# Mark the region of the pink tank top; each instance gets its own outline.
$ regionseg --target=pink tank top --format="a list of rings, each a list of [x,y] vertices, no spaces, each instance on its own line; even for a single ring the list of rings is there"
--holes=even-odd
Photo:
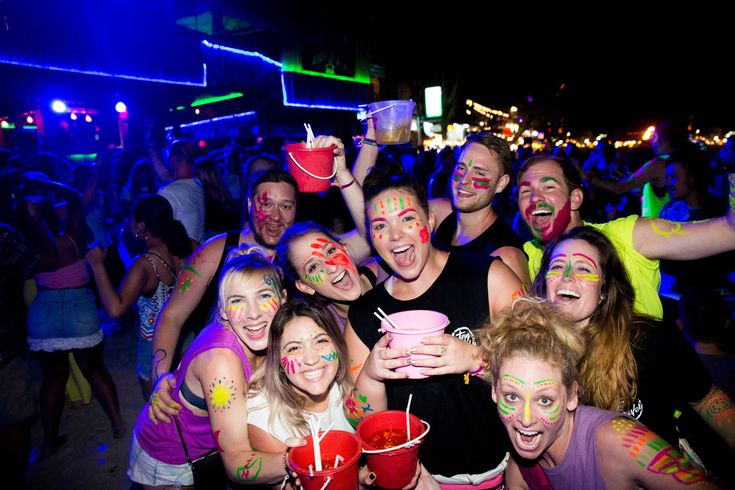
[[[86,258],[81,257],[77,246],[72,237],[68,235],[63,235],[69,238],[75,249],[77,255],[78,261],[51,272],[46,272],[35,274],[34,277],[38,287],[53,289],[63,289],[80,287],[88,284],[90,280],[88,271]]]

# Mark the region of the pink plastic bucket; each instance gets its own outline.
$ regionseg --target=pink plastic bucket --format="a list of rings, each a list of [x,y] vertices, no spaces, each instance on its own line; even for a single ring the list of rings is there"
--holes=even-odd
[[[316,471],[313,447],[313,439],[311,435],[305,438],[307,445],[293,448],[289,453],[288,465],[298,476],[302,486],[306,490],[320,490],[325,484],[329,480],[325,490],[356,490],[358,486],[359,460],[362,450],[360,442],[354,434],[345,431],[331,430],[325,435],[320,444],[322,464],[324,469],[320,471]],[[337,455],[340,455],[343,459],[335,469],[334,465]],[[312,465],[313,470],[310,472],[308,465]]]
[[[385,321],[381,321],[381,329],[394,335],[390,343],[390,348],[407,349],[419,345],[423,338],[442,335],[449,322],[448,317],[442,313],[430,310],[409,310],[388,315],[388,317],[399,329],[395,329]],[[419,372],[425,368],[410,366],[396,368],[396,372],[409,372],[409,378],[418,379],[427,377]],[[414,354],[413,358],[430,357],[429,355],[422,355]]]
[[[409,422],[411,430],[411,441],[407,441],[406,424],[406,411],[387,410],[372,414],[361,421],[357,428],[357,434],[366,455],[368,467],[376,476],[375,484],[379,487],[387,489],[400,489],[409,484],[415,475],[418,458],[419,447],[429,429],[424,429],[424,423],[413,414],[409,414]],[[394,449],[375,446],[376,439],[381,442],[385,441],[386,433],[399,439]]]
[[[284,150],[288,157],[288,163],[289,173],[296,179],[300,192],[310,193],[321,192],[329,189],[332,180],[336,172],[334,165],[334,146],[319,148],[307,148],[305,143],[294,143],[285,145]]]
[[[408,100],[390,100],[373,103],[368,105],[368,113],[375,113],[371,116],[377,143],[382,144],[403,144],[409,142],[412,116],[415,106],[415,102]]]

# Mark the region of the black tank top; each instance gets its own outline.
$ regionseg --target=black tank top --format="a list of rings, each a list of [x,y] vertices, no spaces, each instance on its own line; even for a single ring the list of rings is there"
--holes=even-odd
[[[455,252],[470,252],[477,253],[481,255],[489,255],[499,248],[507,246],[514,247],[523,252],[523,243],[513,229],[508,225],[498,216],[494,222],[480,235],[471,241],[463,245],[452,245],[452,241],[456,232],[457,226],[455,213],[451,213],[448,217],[444,219],[436,230],[432,235],[432,244],[439,250]]]
[[[409,394],[413,394],[411,412],[430,423],[432,430],[420,448],[420,460],[432,474],[451,476],[458,474],[480,474],[496,467],[503,459],[510,446],[507,433],[500,421],[490,394],[490,386],[470,375],[468,385],[462,373],[428,378],[391,381],[386,382],[389,409],[405,410]],[[418,298],[405,301],[395,299],[386,290],[383,282],[354,302],[349,309],[349,320],[355,332],[370,350],[383,334],[378,332],[379,321],[373,314],[379,306],[388,314],[404,310],[425,309],[440,311],[449,317],[450,323],[444,332],[469,341],[474,341],[473,330],[481,326],[489,315],[487,280],[488,269],[494,257],[460,253],[451,253],[444,269],[431,287]]]
[[[239,242],[240,230],[235,230],[226,232],[226,239],[224,248],[216,271],[208,285],[199,303],[186,322],[187,332],[192,331],[197,334],[209,324],[213,309],[216,307],[218,295],[218,289],[220,277],[224,264],[229,253]],[[180,340],[186,336],[181,334]]]

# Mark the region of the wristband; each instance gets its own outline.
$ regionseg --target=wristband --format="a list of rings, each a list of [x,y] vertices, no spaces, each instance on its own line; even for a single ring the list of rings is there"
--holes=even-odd
[[[376,146],[377,146],[377,142],[375,139],[365,138],[363,140],[363,145]]]
[[[290,468],[288,464],[288,456],[292,448],[288,447],[286,451],[283,454],[282,461],[284,470],[287,477],[290,477]]]
[[[341,189],[339,190],[343,190],[353,185],[355,182],[354,177],[350,182],[344,185],[339,185],[338,183],[338,187]]]

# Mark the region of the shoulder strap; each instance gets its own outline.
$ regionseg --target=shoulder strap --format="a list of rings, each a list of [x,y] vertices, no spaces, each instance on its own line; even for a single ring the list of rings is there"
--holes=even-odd
[[[369,281],[373,288],[377,283],[377,279],[378,279],[374,272],[368,267],[366,266],[359,266],[358,268],[358,272],[360,275],[364,275]]]
[[[178,416],[173,416],[174,420],[180,440],[186,457],[186,459],[189,465],[192,465],[192,461],[189,455],[188,449],[184,440],[181,428],[178,420]]]
[[[529,466],[521,465],[522,464],[517,465],[520,472],[525,482],[531,490],[553,490],[553,487],[545,473],[539,464],[537,463]]]
[[[152,266],[158,280],[161,281],[160,276],[156,267],[155,263],[150,256],[147,253],[142,255],[145,257],[151,265]],[[153,253],[155,252],[151,252],[149,253]]]
[[[151,250],[150,249],[147,253],[154,255],[163,266],[164,266],[174,279],[178,278],[176,273],[173,269],[159,254]],[[156,272],[159,279],[160,281],[160,277],[159,277],[157,272]],[[155,265],[154,268],[155,270]]]

